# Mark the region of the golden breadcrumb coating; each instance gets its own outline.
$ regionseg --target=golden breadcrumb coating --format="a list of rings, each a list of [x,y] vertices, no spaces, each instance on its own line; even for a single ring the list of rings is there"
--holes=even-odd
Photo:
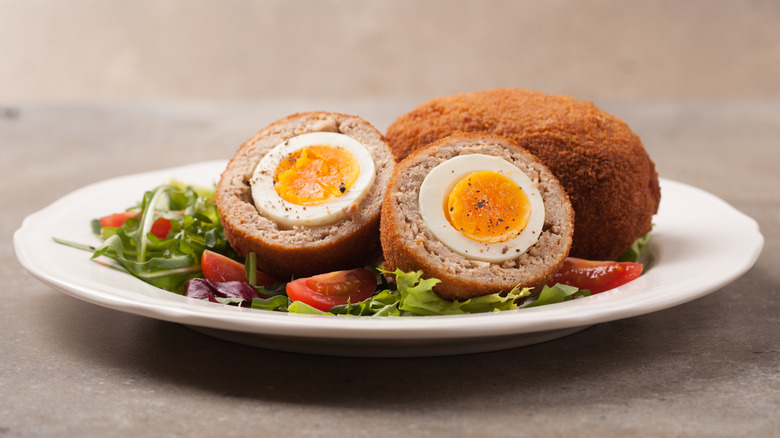
[[[596,107],[593,103],[565,96],[520,89],[495,89],[486,91],[459,94],[430,100],[401,116],[387,129],[386,138],[397,160],[430,143],[457,132],[486,132],[510,138],[539,158],[556,176],[568,194],[575,212],[575,229],[571,255],[592,260],[615,259],[628,249],[635,240],[650,231],[652,217],[657,211],[660,199],[660,192],[657,173],[638,136],[620,119]]]

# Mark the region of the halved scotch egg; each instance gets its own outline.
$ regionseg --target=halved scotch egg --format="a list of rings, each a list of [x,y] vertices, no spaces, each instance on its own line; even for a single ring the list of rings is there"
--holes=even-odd
[[[415,152],[397,165],[383,204],[381,223],[381,240],[387,269],[422,270],[426,277],[435,277],[442,281],[433,290],[443,298],[461,300],[520,287],[537,288],[546,283],[568,255],[573,231],[573,211],[567,195],[551,172],[536,158],[510,140],[489,134],[469,133],[447,137]]]
[[[394,167],[395,161],[381,134],[367,122],[355,116],[322,112],[312,112],[292,115],[271,124],[242,145],[228,164],[217,186],[217,203],[227,239],[240,255],[256,254],[259,269],[281,280],[362,266],[378,257],[380,251],[378,226],[382,199]]]

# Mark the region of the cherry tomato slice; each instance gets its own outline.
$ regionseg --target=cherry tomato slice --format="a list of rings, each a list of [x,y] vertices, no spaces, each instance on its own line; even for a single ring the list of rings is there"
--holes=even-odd
[[[119,227],[123,225],[125,221],[131,218],[136,216],[139,212],[129,212],[129,211],[114,214],[102,217],[99,219],[101,227]]]
[[[154,221],[150,230],[151,233],[160,239],[165,239],[172,228],[170,220],[160,217]]]
[[[204,250],[201,260],[201,267],[205,278],[209,280],[217,282],[238,281],[247,282],[246,270],[244,265],[230,258],[215,252],[208,250]],[[269,286],[275,284],[277,280],[266,274],[257,270],[257,285],[262,286]]]
[[[359,268],[351,270],[337,271],[294,280],[286,285],[287,296],[294,301],[300,301],[323,311],[328,311],[334,306],[348,303],[356,303],[371,297],[376,290],[377,282],[375,274],[370,270]]]
[[[609,290],[627,283],[639,277],[643,269],[643,265],[639,263],[607,261],[592,261],[571,257],[567,257],[562,267],[554,274],[553,279],[548,283],[552,285],[558,283],[575,286],[581,289],[588,289],[593,294]]]

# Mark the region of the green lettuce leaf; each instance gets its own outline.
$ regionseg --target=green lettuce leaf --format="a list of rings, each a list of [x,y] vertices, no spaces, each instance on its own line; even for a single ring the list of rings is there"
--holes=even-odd
[[[519,288],[515,287],[506,294],[492,294],[473,298],[464,303],[461,307],[466,313],[476,313],[502,311],[507,310],[511,310],[519,308],[518,303],[532,294],[530,288]]]
[[[287,311],[291,303],[288,297],[283,295],[277,295],[270,298],[264,299],[260,298],[256,298],[252,300],[251,307],[254,309],[266,310],[271,311]]]
[[[648,233],[635,240],[631,247],[623,254],[616,260],[619,262],[637,262],[640,258],[642,252],[648,243],[650,239],[650,233]]]
[[[300,301],[292,301],[287,308],[287,311],[290,313],[307,314],[320,315],[327,315],[333,313],[322,311]]]
[[[379,269],[379,273],[395,275],[395,288],[383,289],[373,296],[359,303],[350,303],[332,308],[327,314],[362,316],[412,316],[455,315],[469,313],[489,312],[514,309],[518,308],[517,301],[530,295],[530,289],[515,288],[506,293],[498,293],[462,301],[449,301],[441,298],[433,292],[433,287],[441,281],[434,278],[423,278],[422,271],[404,272],[400,270],[392,271],[386,271]]]
[[[238,260],[237,254],[227,242],[214,199],[214,188],[189,186],[175,180],[145,192],[138,204],[127,209],[140,211],[139,217],[129,219],[120,227],[101,227],[97,218],[91,222],[92,230],[102,239],[102,245],[96,248],[55,239],[60,243],[93,252],[93,258],[104,256],[116,260],[121,268],[152,285],[181,294],[188,279],[202,276],[200,258],[205,248]],[[264,287],[255,285],[256,261],[251,254],[245,261],[249,282],[262,294],[271,298],[253,300],[252,307],[257,309],[308,314],[329,314],[351,316],[408,316],[451,315],[499,311],[553,304],[589,295],[589,291],[565,285],[545,286],[534,300],[528,288],[514,288],[509,291],[477,297],[463,301],[445,301],[432,291],[440,281],[435,278],[423,278],[422,271],[410,272],[377,270],[379,283],[375,295],[363,301],[336,306],[328,312],[322,312],[301,302],[292,302],[286,295],[284,282]],[[630,249],[617,260],[621,261],[638,261],[650,238],[650,232],[636,240]],[[159,216],[171,221],[171,232],[165,238],[158,238],[151,233],[151,226]],[[395,282],[388,282],[383,274],[393,274]]]
[[[590,295],[590,291],[586,290],[581,290],[576,287],[562,284],[556,284],[552,286],[545,285],[536,299],[523,307],[525,308],[558,303],[570,300],[577,297],[586,296]]]

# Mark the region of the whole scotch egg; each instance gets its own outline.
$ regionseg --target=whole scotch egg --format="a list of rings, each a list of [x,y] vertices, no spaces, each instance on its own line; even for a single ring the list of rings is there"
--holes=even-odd
[[[435,277],[441,281],[433,290],[444,299],[461,300],[522,287],[537,288],[545,284],[564,261],[571,247],[574,215],[567,195],[552,173],[535,157],[506,138],[480,133],[466,133],[443,138],[411,154],[397,165],[383,202],[381,222],[381,239],[386,269],[422,270],[425,277]]]
[[[386,130],[386,140],[399,161],[415,150],[443,137],[459,132],[482,132],[509,138],[534,155],[555,175],[570,197],[577,223],[571,250],[571,256],[593,260],[614,260],[627,251],[637,239],[652,230],[653,217],[657,212],[661,196],[656,168],[638,135],[622,120],[587,101],[564,95],[555,95],[532,90],[514,89],[492,89],[438,97],[424,102],[396,119]]]

